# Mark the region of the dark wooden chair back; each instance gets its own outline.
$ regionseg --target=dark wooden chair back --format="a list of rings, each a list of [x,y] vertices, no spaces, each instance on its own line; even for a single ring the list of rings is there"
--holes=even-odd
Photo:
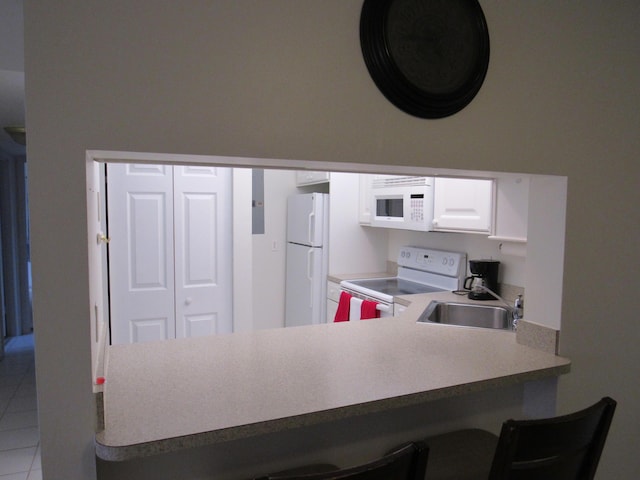
[[[503,424],[491,469],[489,480],[592,480],[595,474],[617,403],[609,397],[605,397],[593,406],[571,414],[548,419],[532,420],[509,420]]]
[[[424,480],[427,462],[428,449],[423,442],[413,442],[393,451],[381,458],[366,464],[327,472],[305,472],[304,469],[273,474],[263,477],[257,480]]]

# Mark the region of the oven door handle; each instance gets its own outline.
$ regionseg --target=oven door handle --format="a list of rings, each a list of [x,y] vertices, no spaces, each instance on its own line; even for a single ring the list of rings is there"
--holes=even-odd
[[[340,290],[340,294],[344,292],[363,300],[368,300],[372,301],[376,303],[376,310],[382,312],[389,313],[393,314],[393,304],[388,304],[374,297],[357,292],[353,290],[349,290],[342,287]]]

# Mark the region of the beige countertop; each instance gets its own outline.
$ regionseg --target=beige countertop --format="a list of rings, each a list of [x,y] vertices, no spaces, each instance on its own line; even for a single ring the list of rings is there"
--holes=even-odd
[[[569,360],[517,343],[513,332],[417,323],[417,318],[432,299],[461,298],[450,293],[411,296],[412,303],[401,316],[362,321],[287,328],[131,345],[108,347],[105,376],[104,401],[105,429],[96,434],[96,454],[106,460],[122,460],[231,440],[349,417],[567,373],[570,368]]]

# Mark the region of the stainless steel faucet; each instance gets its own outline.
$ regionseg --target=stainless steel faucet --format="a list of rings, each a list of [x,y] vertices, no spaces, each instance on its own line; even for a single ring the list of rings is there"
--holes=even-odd
[[[522,295],[518,295],[514,303],[514,321],[516,321],[522,318],[524,309],[524,300]]]
[[[499,301],[511,312],[512,316],[512,324],[514,332],[517,328],[518,320],[523,318],[524,304],[524,300],[522,295],[518,295],[513,305],[512,305],[501,297],[496,293],[487,287],[483,285],[478,285],[477,287],[482,289],[494,296]]]

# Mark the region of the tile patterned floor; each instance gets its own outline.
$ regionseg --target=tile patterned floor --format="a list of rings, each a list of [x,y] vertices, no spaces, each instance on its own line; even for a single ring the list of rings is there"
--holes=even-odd
[[[0,363],[0,480],[42,480],[40,457],[39,437],[35,381],[33,339],[32,335],[11,338],[5,346],[5,357]]]

